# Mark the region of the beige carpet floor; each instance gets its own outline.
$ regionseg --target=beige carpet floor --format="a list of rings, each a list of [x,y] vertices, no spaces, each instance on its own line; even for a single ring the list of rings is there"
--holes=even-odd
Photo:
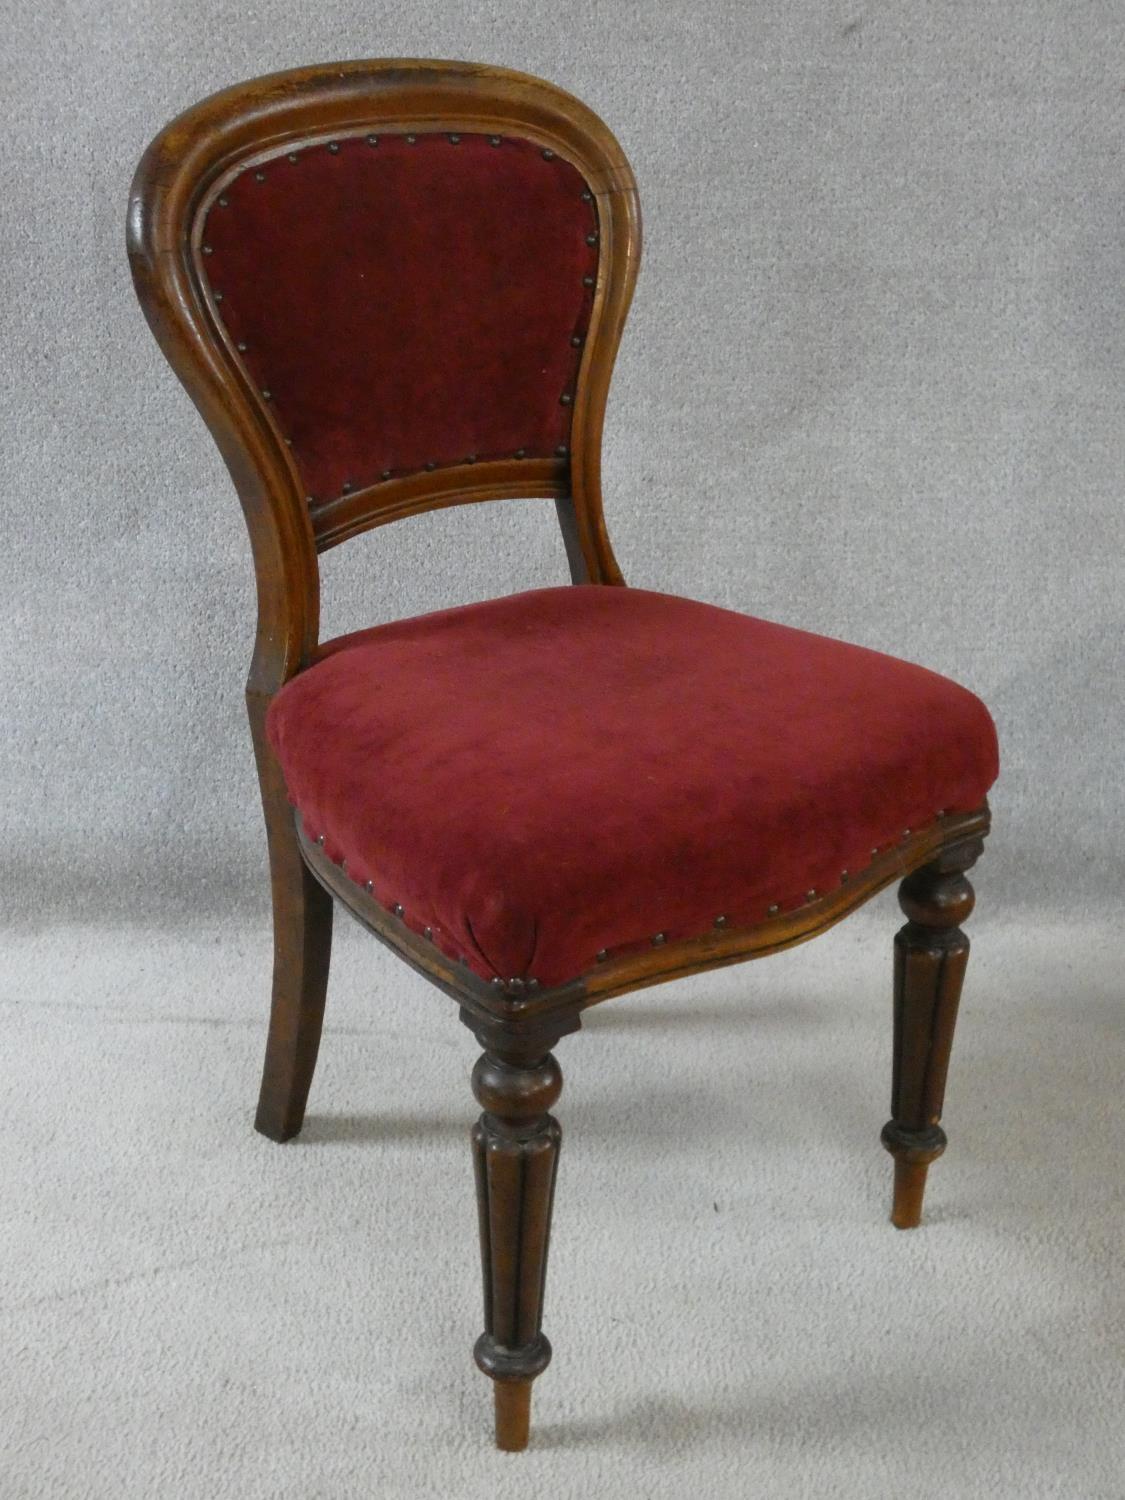
[[[981,907],[945,1114],[952,1145],[932,1174],[927,1226],[904,1235],[887,1224],[890,1163],[877,1143],[889,1092],[889,941],[897,911],[890,899],[814,944],[766,962],[613,1001],[557,1049],[567,1082],[557,1111],[565,1132],[545,1319],[556,1359],[536,1387],[533,1446],[521,1457],[490,1449],[488,1387],[469,1356],[482,1317],[467,1128],[475,1112],[467,1077],[477,1049],[451,1005],[348,924],[340,926],[328,1022],[305,1136],[280,1148],[250,1129],[264,1030],[268,934],[249,923],[189,931],[67,929],[8,936],[0,960],[4,1119],[0,1143],[0,1494],[7,1500],[266,1500],[597,1497],[1001,1497],[1118,1500],[1125,1494],[1125,1174],[1122,1170],[1125,980],[1120,938],[1107,929],[1003,926]]]

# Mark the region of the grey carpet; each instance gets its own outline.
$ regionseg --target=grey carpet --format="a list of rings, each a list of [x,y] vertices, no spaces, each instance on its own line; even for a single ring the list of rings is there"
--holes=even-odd
[[[48,932],[10,944],[0,961],[6,1063],[0,1228],[0,1491],[7,1500],[349,1500],[361,1497],[767,1497],[854,1500],[1120,1500],[1125,1469],[1119,1087],[1125,1060],[1118,953],[1104,931],[1008,927],[980,913],[946,1111],[951,1147],[931,1172],[928,1223],[907,1234],[887,1222],[891,1163],[877,1142],[889,1091],[889,940],[898,908],[884,895],[875,911],[788,955],[612,1002],[557,1048],[566,1081],[557,1112],[565,1129],[545,1320],[556,1358],[536,1387],[533,1446],[521,1457],[491,1450],[489,1385],[470,1359],[482,1318],[468,1126],[475,1113],[467,1078],[477,1047],[452,1007],[350,925],[341,930],[322,1057],[304,1137],[280,1148],[250,1128],[263,1035],[268,939],[263,927]]]

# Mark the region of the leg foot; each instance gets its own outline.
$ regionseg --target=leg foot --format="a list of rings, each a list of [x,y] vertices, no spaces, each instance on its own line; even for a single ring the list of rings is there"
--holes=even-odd
[[[908,921],[895,937],[893,1116],[884,1128],[881,1141],[896,1160],[892,1222],[900,1229],[914,1228],[920,1224],[928,1167],[945,1150],[946,1138],[940,1124],[949,1059],[969,944],[959,925],[973,910],[974,892],[965,874],[983,850],[979,838],[943,850],[935,860],[910,874],[900,885],[899,900]]]
[[[917,1228],[921,1220],[922,1206],[929,1163],[910,1162],[899,1158],[894,1161],[894,1189],[891,1221],[897,1229]]]
[[[497,1448],[504,1451],[517,1452],[526,1449],[529,1440],[532,1381],[498,1381],[493,1382],[495,1409],[495,1443]]]

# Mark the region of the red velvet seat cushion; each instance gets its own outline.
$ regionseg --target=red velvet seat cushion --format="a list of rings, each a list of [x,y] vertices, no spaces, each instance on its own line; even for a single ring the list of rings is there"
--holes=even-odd
[[[981,803],[998,770],[996,734],[988,711],[974,695],[940,675],[879,653],[678,597],[609,586],[572,586],[535,591],[382,626],[327,643],[314,664],[284,687],[269,710],[269,734],[307,831],[387,908],[402,905],[404,922],[485,977],[535,977],[543,986],[564,982],[593,967],[598,953],[646,944],[660,931],[669,942],[706,932],[721,913],[732,928],[762,922],[772,906],[789,910],[871,863],[872,852],[933,821],[938,811],[971,810]]]

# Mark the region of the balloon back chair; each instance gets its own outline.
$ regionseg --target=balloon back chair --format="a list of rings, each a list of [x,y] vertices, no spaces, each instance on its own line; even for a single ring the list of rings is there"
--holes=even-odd
[[[231,87],[181,114],[147,148],[131,189],[127,240],[137,294],[161,348],[206,421],[237,487],[252,542],[259,617],[246,694],[267,832],[275,923],[272,1005],[256,1129],[280,1143],[300,1132],[322,1028],[334,900],[453,1002],[483,1050],[471,1078],[482,1112],[472,1132],[484,1285],[484,1325],[474,1359],[494,1383],[496,1443],[505,1449],[527,1445],[531,1385],[552,1356],[540,1319],[560,1129],[550,1112],[562,1088],[553,1048],[590,1007],[640,987],[771,953],[818,935],[896,878],[907,921],[895,939],[893,1101],[881,1140],[894,1159],[893,1223],[917,1225],[928,1165],[944,1150],[941,1104],[968,943],[959,926],[974,904],[966,873],[981,851],[998,757],[994,727],[981,701],[952,681],[890,656],[683,598],[625,587],[603,520],[599,454],[609,379],[638,269],[640,226],[634,175],[612,133],[579,101],[539,79],[476,64],[391,60],[307,67]],[[319,554],[367,530],[429,509],[513,497],[553,499],[573,582],[318,640]]]

